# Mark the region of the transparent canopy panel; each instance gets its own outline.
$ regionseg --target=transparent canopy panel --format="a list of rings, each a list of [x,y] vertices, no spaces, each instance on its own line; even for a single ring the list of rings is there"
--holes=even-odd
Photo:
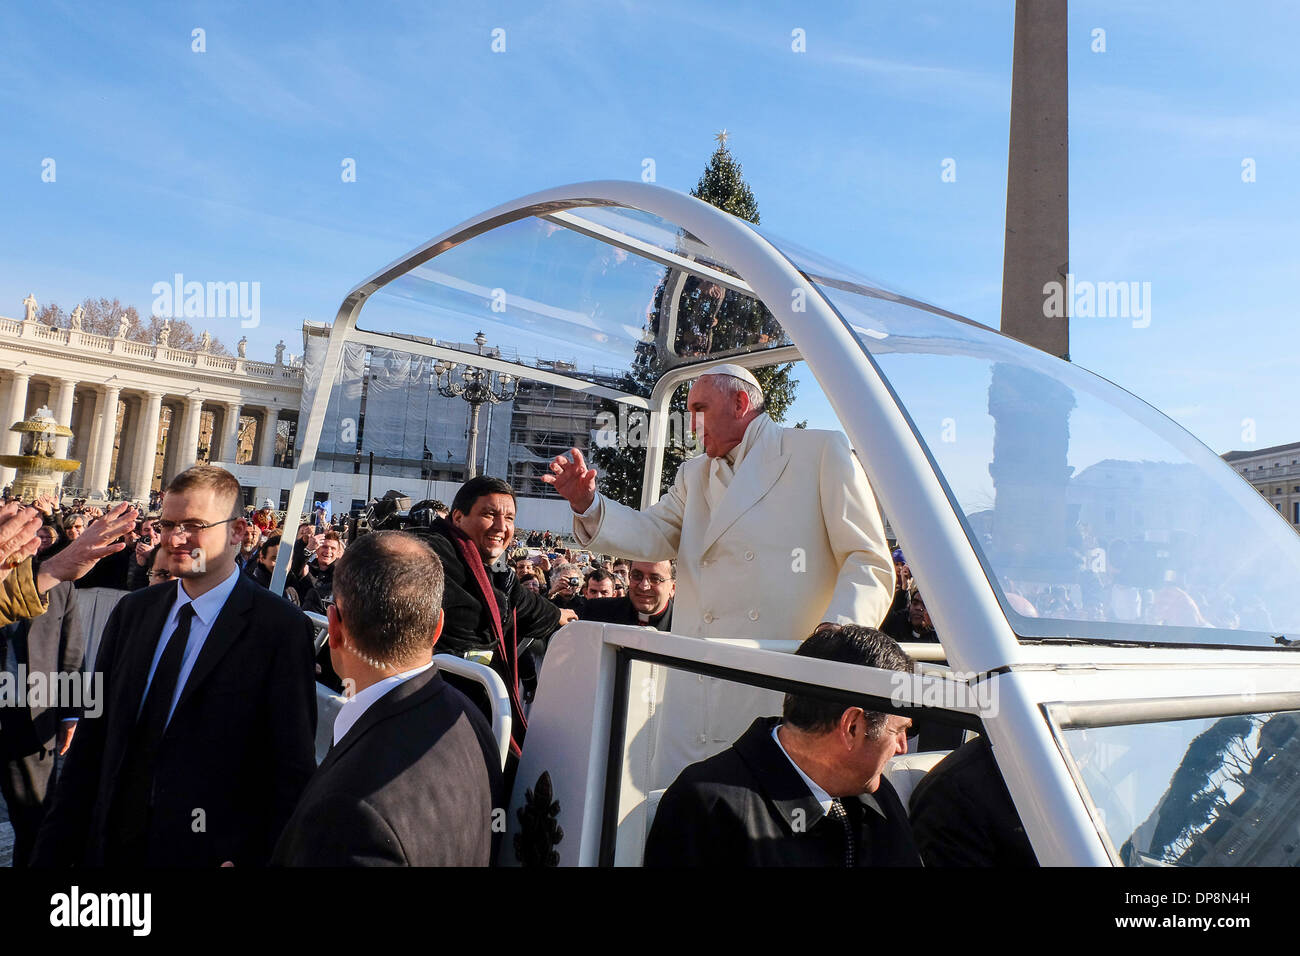
[[[1278,647],[1274,635],[1300,634],[1300,539],[1268,503],[1217,456],[1152,407],[1096,375],[978,325],[882,295],[847,291],[847,283],[813,281],[851,327],[889,385],[928,453],[1013,627],[1021,638]],[[818,262],[800,266],[813,279]]]
[[[852,270],[768,236],[847,322],[894,395],[936,470],[1012,626],[1022,639],[1277,646],[1274,635],[1300,635],[1300,538],[1235,471],[1161,414],[1109,382],[967,320],[884,289]],[[608,203],[554,203],[465,239],[375,291],[357,316],[359,328],[475,354],[474,332],[484,332],[489,354],[529,369],[542,369],[638,398],[647,398],[662,375],[686,365],[792,345],[790,337],[731,265],[695,237],[658,216]],[[872,449],[859,449],[869,473]],[[436,397],[423,397],[434,418]]]
[[[470,351],[463,344],[479,329],[503,359],[646,397],[662,374],[679,365],[791,344],[778,323],[730,268],[689,235],[654,216],[622,208],[591,207],[522,218],[461,243],[382,287],[367,302],[358,319],[359,329],[407,336]]]

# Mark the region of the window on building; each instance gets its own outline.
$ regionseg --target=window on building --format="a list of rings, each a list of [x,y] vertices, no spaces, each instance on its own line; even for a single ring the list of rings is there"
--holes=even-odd
[[[1300,525],[1300,502],[1293,502],[1293,524]]]

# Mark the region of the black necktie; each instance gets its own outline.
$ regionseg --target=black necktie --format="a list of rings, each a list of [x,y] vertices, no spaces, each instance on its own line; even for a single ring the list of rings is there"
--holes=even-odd
[[[833,798],[829,815],[832,818],[839,821],[843,828],[845,845],[845,867],[852,869],[855,865],[855,842],[852,822],[843,804],[839,798]]]
[[[194,615],[193,603],[186,603],[180,610],[176,627],[167,643],[156,669],[140,717],[140,725],[150,743],[155,745],[161,738],[166,725],[172,698],[175,692]]]

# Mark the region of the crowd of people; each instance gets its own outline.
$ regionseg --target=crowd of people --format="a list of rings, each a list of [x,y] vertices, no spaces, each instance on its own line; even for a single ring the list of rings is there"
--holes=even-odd
[[[508,482],[485,475],[466,481],[447,508],[433,502],[403,529],[347,537],[316,509],[293,529],[269,508],[242,509],[237,479],[219,467],[197,466],[179,474],[145,514],[123,503],[106,511],[47,499],[0,506],[0,614],[6,661],[77,672],[84,649],[75,589],[90,586],[125,591],[106,623],[93,669],[102,682],[102,713],[79,721],[76,707],[30,708],[21,740],[4,719],[5,794],[17,838],[14,863],[43,866],[484,865],[495,859],[498,817],[526,739],[530,706],[553,634],[575,619],[630,625],[689,635],[802,637],[801,655],[896,670],[912,665],[898,644],[939,640],[900,550],[890,554],[865,476],[841,435],[777,427],[764,413],[756,380],[734,365],[698,378],[687,401],[706,454],[686,462],[668,495],[642,513],[601,497],[580,452],[554,459],[547,477],[574,513],[573,538],[515,529],[516,497]],[[681,699],[703,703],[666,716],[654,760],[666,789],[645,849],[649,865],[920,865],[927,833],[948,846],[952,835],[910,819],[882,771],[914,731],[908,718],[787,694],[781,715],[753,720],[770,701],[735,685],[692,676]],[[479,687],[434,667],[433,654],[454,654],[493,668],[506,687],[514,720],[503,774]],[[332,748],[318,767],[314,759],[317,682],[346,696],[332,729]],[[283,593],[270,593],[277,559],[293,537]],[[322,647],[304,610],[325,616],[329,629]],[[988,757],[960,762],[997,776]],[[930,799],[947,823],[953,800]],[[773,794],[800,794],[775,813]],[[57,780],[49,786],[54,754],[65,758]],[[720,754],[707,740],[735,741]],[[808,826],[790,827],[794,808]]]

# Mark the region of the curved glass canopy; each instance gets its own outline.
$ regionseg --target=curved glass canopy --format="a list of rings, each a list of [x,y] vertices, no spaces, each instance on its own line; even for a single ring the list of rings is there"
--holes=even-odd
[[[1020,639],[1279,647],[1278,635],[1300,636],[1300,539],[1247,482],[1181,428],[1122,389],[1086,371],[971,321],[889,292],[852,273],[716,212],[756,243],[770,242],[806,279],[776,311],[802,312],[800,296],[819,296],[851,331],[862,355],[889,388],[953,508],[1008,620]],[[353,291],[339,317],[355,314],[358,338],[433,359],[476,354],[471,339],[480,329],[495,346],[486,364],[524,379],[539,376],[577,390],[645,407],[660,382],[706,362],[737,361],[752,367],[793,358],[801,334],[789,335],[734,264],[692,234],[656,214],[604,199],[574,198],[502,207],[431,243]],[[873,448],[857,449],[871,476]],[[836,407],[852,409],[851,396]]]

